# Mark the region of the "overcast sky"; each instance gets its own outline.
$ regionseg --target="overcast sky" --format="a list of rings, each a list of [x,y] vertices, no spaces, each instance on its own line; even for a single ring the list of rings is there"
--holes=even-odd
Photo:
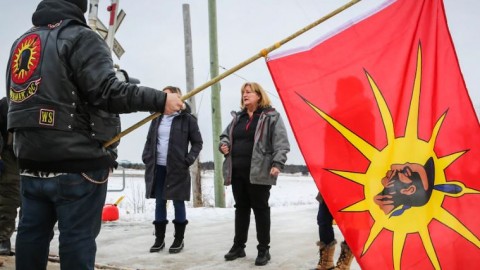
[[[208,0],[191,0],[187,1],[169,0],[120,0],[120,8],[126,12],[126,17],[115,36],[127,52],[119,60],[114,56],[114,62],[127,71],[129,75],[141,79],[141,84],[160,89],[167,85],[178,85],[182,90],[186,90],[183,23],[182,4],[189,4],[192,25],[193,53],[195,87],[210,80],[208,16]],[[347,2],[343,0],[217,0],[218,55],[221,73],[254,55],[261,50],[281,40]],[[478,73],[480,66],[480,18],[477,13],[480,8],[480,0],[444,0],[448,21],[466,84],[478,114],[480,107],[480,77]],[[230,111],[239,109],[240,87],[246,80],[260,82],[269,93],[274,106],[284,115],[284,121],[288,121],[264,60],[260,59],[221,81],[221,97],[222,129],[231,121]],[[12,42],[31,26],[31,15],[39,1],[35,0],[1,0],[0,5],[0,22],[2,26],[0,44],[0,70],[6,70],[7,59]],[[276,53],[313,44],[317,39],[365,11],[374,8],[385,0],[365,0],[281,47]],[[213,160],[210,94],[210,88],[196,95],[197,110],[201,130],[204,140],[204,148],[200,158],[202,162]],[[119,149],[119,159],[140,162],[148,126],[147,124],[131,133],[122,139]],[[287,122],[292,151],[289,155],[288,164],[305,164],[303,159]],[[135,113],[122,116],[122,124],[124,129],[146,117],[149,113]],[[105,25],[109,22],[106,7],[110,4],[110,0],[100,0],[99,16]],[[0,85],[5,85],[5,76],[0,76]],[[0,90],[0,97],[5,96],[5,92]]]

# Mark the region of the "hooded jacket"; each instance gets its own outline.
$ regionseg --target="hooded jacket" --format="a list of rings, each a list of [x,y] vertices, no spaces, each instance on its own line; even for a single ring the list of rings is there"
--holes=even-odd
[[[273,107],[268,107],[263,110],[259,118],[255,132],[254,139],[254,143],[251,161],[250,174],[250,183],[264,185],[276,185],[277,177],[270,175],[270,171],[273,166],[283,170],[287,158],[287,154],[290,150],[286,129],[280,114]],[[233,128],[236,124],[242,111],[237,112],[231,111],[233,119],[220,136],[219,151],[222,144],[227,144],[231,150],[234,142],[232,136]],[[231,185],[231,177],[232,159],[230,154],[226,154],[223,166],[224,185]]]
[[[196,118],[191,114],[189,105],[187,103],[187,109],[183,111],[178,115],[173,118],[170,133],[168,147],[164,192],[160,197],[166,200],[190,200],[191,180],[189,166],[192,165],[198,156],[203,146],[203,142]],[[161,116],[151,121],[143,152],[142,159],[146,166],[145,170],[146,198],[155,198],[159,194],[154,195],[153,189],[156,172],[158,129],[163,116]],[[191,146],[189,150],[189,143]]]
[[[14,132],[14,151],[18,158],[20,169],[50,172],[67,172],[75,173],[114,167],[116,155],[103,147],[103,143],[120,130],[119,119],[111,115],[140,111],[152,111],[163,112],[166,100],[165,93],[150,88],[122,82],[116,78],[110,50],[102,38],[88,27],[81,9],[68,1],[44,0],[38,6],[32,17],[34,27],[21,36],[13,45],[7,71],[7,94],[9,98],[8,129]]]

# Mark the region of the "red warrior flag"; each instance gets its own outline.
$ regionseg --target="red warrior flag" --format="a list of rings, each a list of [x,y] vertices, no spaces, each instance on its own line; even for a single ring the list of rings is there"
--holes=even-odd
[[[447,24],[442,0],[399,0],[390,2],[385,7],[305,51],[268,60],[269,69],[282,100],[297,141],[309,169],[317,185],[362,269],[480,269],[480,127],[463,79]]]

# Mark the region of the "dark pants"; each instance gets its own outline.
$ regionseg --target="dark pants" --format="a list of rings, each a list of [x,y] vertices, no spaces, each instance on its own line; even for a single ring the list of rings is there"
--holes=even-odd
[[[167,220],[167,207],[166,209],[167,200],[163,199],[162,196],[164,188],[166,175],[166,166],[156,165],[156,174],[154,186],[155,192],[156,203],[155,214],[155,222],[161,222]],[[182,200],[173,200],[174,209],[175,213],[175,221],[179,223],[184,223],[186,220],[186,213],[185,202]]]
[[[244,246],[248,238],[248,232],[250,221],[251,208],[253,210],[255,218],[258,244],[257,248],[260,250],[269,248],[270,240],[270,208],[268,202],[270,194],[271,185],[261,185],[251,184],[249,180],[249,175],[246,171],[237,170],[232,177],[232,190],[235,202],[235,231],[234,244],[238,246]]]
[[[334,233],[332,222],[333,222],[333,218],[325,202],[326,201],[322,199],[320,203],[319,202],[319,207],[317,217],[317,222],[319,230],[319,238],[323,243],[328,244],[332,242],[335,238]]]
[[[58,220],[59,240],[59,251],[61,270],[94,269],[96,250],[96,244],[95,239],[100,232],[102,212],[106,196],[107,184],[96,184],[89,181],[79,174],[72,173],[49,178],[40,178],[21,175],[22,213],[18,228],[15,247],[16,255],[16,270],[42,270],[46,269],[49,251],[49,245],[53,235],[54,226]],[[105,179],[108,175],[108,169],[85,173],[91,178],[98,181]]]
[[[20,178],[18,172],[18,167],[16,163],[16,159],[11,149],[7,148],[1,153],[4,167],[0,177],[0,241],[5,241],[10,239],[15,229],[15,222],[17,214],[17,209],[20,205]]]

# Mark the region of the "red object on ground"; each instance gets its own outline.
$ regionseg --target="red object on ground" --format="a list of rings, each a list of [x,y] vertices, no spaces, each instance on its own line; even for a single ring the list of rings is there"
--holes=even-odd
[[[106,204],[103,209],[102,216],[102,221],[115,221],[119,219],[119,212],[118,207],[114,204]]]

